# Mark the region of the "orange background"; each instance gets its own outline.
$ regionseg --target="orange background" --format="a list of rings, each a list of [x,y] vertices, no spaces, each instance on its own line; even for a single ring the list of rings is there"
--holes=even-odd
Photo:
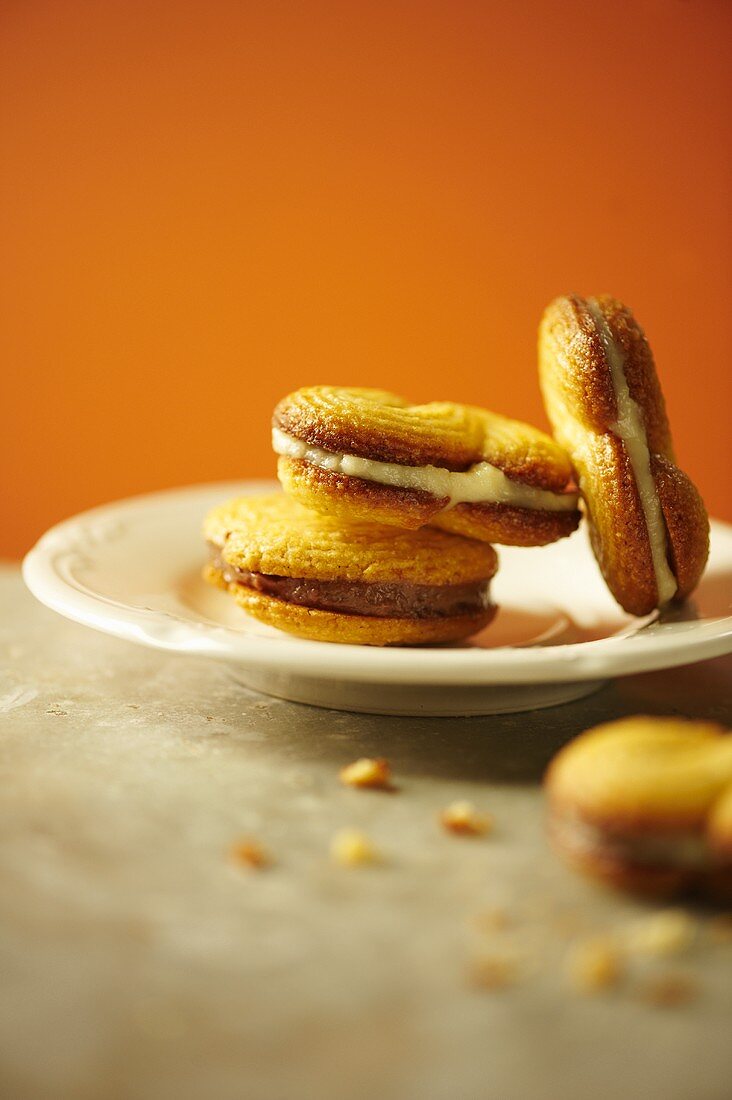
[[[470,400],[544,425],[535,374],[535,330],[544,303],[562,291],[611,292],[630,302],[654,345],[682,463],[698,482],[713,512],[732,520],[730,422],[730,63],[732,6],[722,0],[651,0],[595,5],[582,0],[391,2],[117,0],[5,1],[1,11],[2,185],[3,501],[0,554],[21,554],[52,521],[108,499],[175,484],[273,473],[268,437],[269,412],[279,397],[305,383],[384,385],[421,399]]]

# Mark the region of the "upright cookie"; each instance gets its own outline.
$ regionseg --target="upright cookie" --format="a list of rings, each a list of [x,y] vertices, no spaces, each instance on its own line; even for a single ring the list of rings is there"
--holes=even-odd
[[[208,581],[228,591],[242,608],[257,619],[292,634],[316,640],[371,645],[401,645],[451,641],[467,637],[488,624],[496,612],[490,600],[490,582],[497,568],[497,555],[490,545],[429,528],[409,531],[358,521],[339,521],[307,510],[284,494],[235,499],[213,510],[204,522],[204,534],[210,549],[210,561],[203,574]]]
[[[413,530],[427,524],[483,541],[526,546],[546,544],[573,532],[580,518],[577,493],[568,487],[573,475],[568,457],[554,441],[534,428],[475,407],[446,403],[412,405],[391,393],[370,389],[350,389],[320,386],[298,390],[278,403],[273,416],[273,448],[279,456],[278,475],[285,491],[310,509],[347,519],[363,519]]]
[[[572,295],[555,299],[545,310],[539,332],[539,372],[546,408],[556,439],[569,453],[576,470],[587,513],[592,544],[604,578],[617,601],[631,614],[643,615],[673,599],[688,596],[697,585],[707,560],[709,527],[705,507],[695,487],[675,463],[668,420],[651,350],[642,330],[627,307],[609,296],[585,299]]]
[[[571,742],[553,759],[546,776],[550,834],[555,847],[574,867],[611,884],[645,893],[664,894],[699,885],[715,890],[732,890],[732,736],[715,724],[675,719],[631,717],[594,728]]]

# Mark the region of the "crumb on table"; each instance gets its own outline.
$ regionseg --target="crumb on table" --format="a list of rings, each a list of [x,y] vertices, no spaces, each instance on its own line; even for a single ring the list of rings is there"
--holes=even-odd
[[[340,774],[341,781],[346,785],[360,788],[387,789],[391,787],[391,771],[388,761],[384,758],[371,758],[363,757],[341,769]]]
[[[439,821],[446,830],[458,835],[471,836],[485,835],[492,831],[494,820],[490,814],[478,811],[470,801],[454,801],[439,814]]]
[[[242,839],[233,844],[230,850],[230,858],[237,865],[254,869],[263,869],[272,865],[272,858],[266,850],[258,841],[249,839]]]
[[[622,976],[623,966],[622,955],[613,941],[608,938],[597,937],[578,941],[569,950],[566,960],[566,970],[569,983],[576,992],[592,994],[607,990],[616,985]]]
[[[691,945],[696,937],[697,923],[684,909],[666,909],[653,914],[634,922],[623,933],[623,946],[630,954],[657,956],[667,956],[681,953]]]
[[[695,999],[698,994],[698,986],[696,982],[690,975],[683,973],[668,973],[649,978],[641,988],[639,994],[641,999],[651,1005],[659,1007],[675,1007],[683,1005]]]
[[[360,831],[352,828],[345,828],[336,833],[331,842],[330,853],[333,861],[343,866],[353,866],[377,863],[381,858],[376,847],[367,835]]]
[[[481,933],[490,933],[504,930],[509,928],[515,923],[506,908],[497,907],[486,908],[468,917],[470,926],[475,930]]]
[[[518,976],[518,968],[516,958],[508,954],[491,954],[480,956],[473,961],[470,967],[468,976],[470,985],[477,989],[490,990],[503,990],[516,983]]]

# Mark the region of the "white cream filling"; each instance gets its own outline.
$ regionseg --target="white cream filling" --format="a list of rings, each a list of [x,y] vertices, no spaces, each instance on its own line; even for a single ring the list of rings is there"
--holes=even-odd
[[[677,582],[667,560],[667,532],[659,498],[650,468],[650,456],[642,411],[630,394],[624,370],[624,362],[622,350],[613,336],[596,300],[588,299],[587,304],[602,341],[610,371],[618,412],[618,419],[608,427],[621,439],[630,461],[638,491],[648,533],[652,561],[657,587],[659,605],[668,602],[677,591]]]
[[[430,465],[415,467],[366,459],[357,456],[334,453],[300,440],[274,427],[272,434],[273,448],[277,454],[304,461],[331,472],[363,479],[398,488],[424,491],[436,497],[449,499],[445,510],[463,502],[505,504],[521,508],[557,511],[572,511],[578,506],[578,495],[573,493],[556,493],[511,481],[501,470],[486,462],[477,463],[464,472],[456,472]]]

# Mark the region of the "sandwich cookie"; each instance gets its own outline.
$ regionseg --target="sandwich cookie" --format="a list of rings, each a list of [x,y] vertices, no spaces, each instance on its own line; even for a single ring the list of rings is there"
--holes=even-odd
[[[497,555],[490,545],[429,528],[411,531],[359,521],[343,521],[309,511],[280,492],[273,495],[236,499],[213,510],[204,521],[204,534],[210,549],[210,560],[204,572],[205,579],[229,592],[244,610],[261,621],[295,635],[316,640],[371,645],[409,645],[450,641],[467,637],[487,625],[496,613],[489,594],[490,582],[497,569]]]
[[[273,448],[279,456],[278,475],[285,491],[310,509],[348,519],[361,519],[413,530],[427,524],[483,541],[526,546],[547,544],[573,532],[579,522],[578,495],[570,486],[573,473],[568,457],[554,441],[534,428],[475,407],[448,403],[411,405],[396,395],[375,389],[350,389],[320,386],[301,389],[280,401],[273,415]]]
[[[643,893],[666,895],[693,886],[713,890],[732,887],[732,736],[715,724],[674,719],[634,717],[602,725],[583,734],[560,751],[547,770],[546,787],[549,805],[549,833],[555,847],[575,868],[611,884]]]
[[[585,299],[572,295],[555,299],[544,312],[539,334],[539,372],[547,413],[558,442],[568,451],[575,468],[589,523],[591,542],[603,575],[615,599],[628,612],[642,616],[676,598],[680,599],[692,593],[703,571],[708,553],[709,523],[703,503],[690,479],[676,466],[665,406],[649,344],[629,309],[609,296]]]
[[[715,804],[709,818],[707,836],[713,854],[715,870],[713,875],[712,892],[721,899],[732,901],[732,780],[723,794]]]

